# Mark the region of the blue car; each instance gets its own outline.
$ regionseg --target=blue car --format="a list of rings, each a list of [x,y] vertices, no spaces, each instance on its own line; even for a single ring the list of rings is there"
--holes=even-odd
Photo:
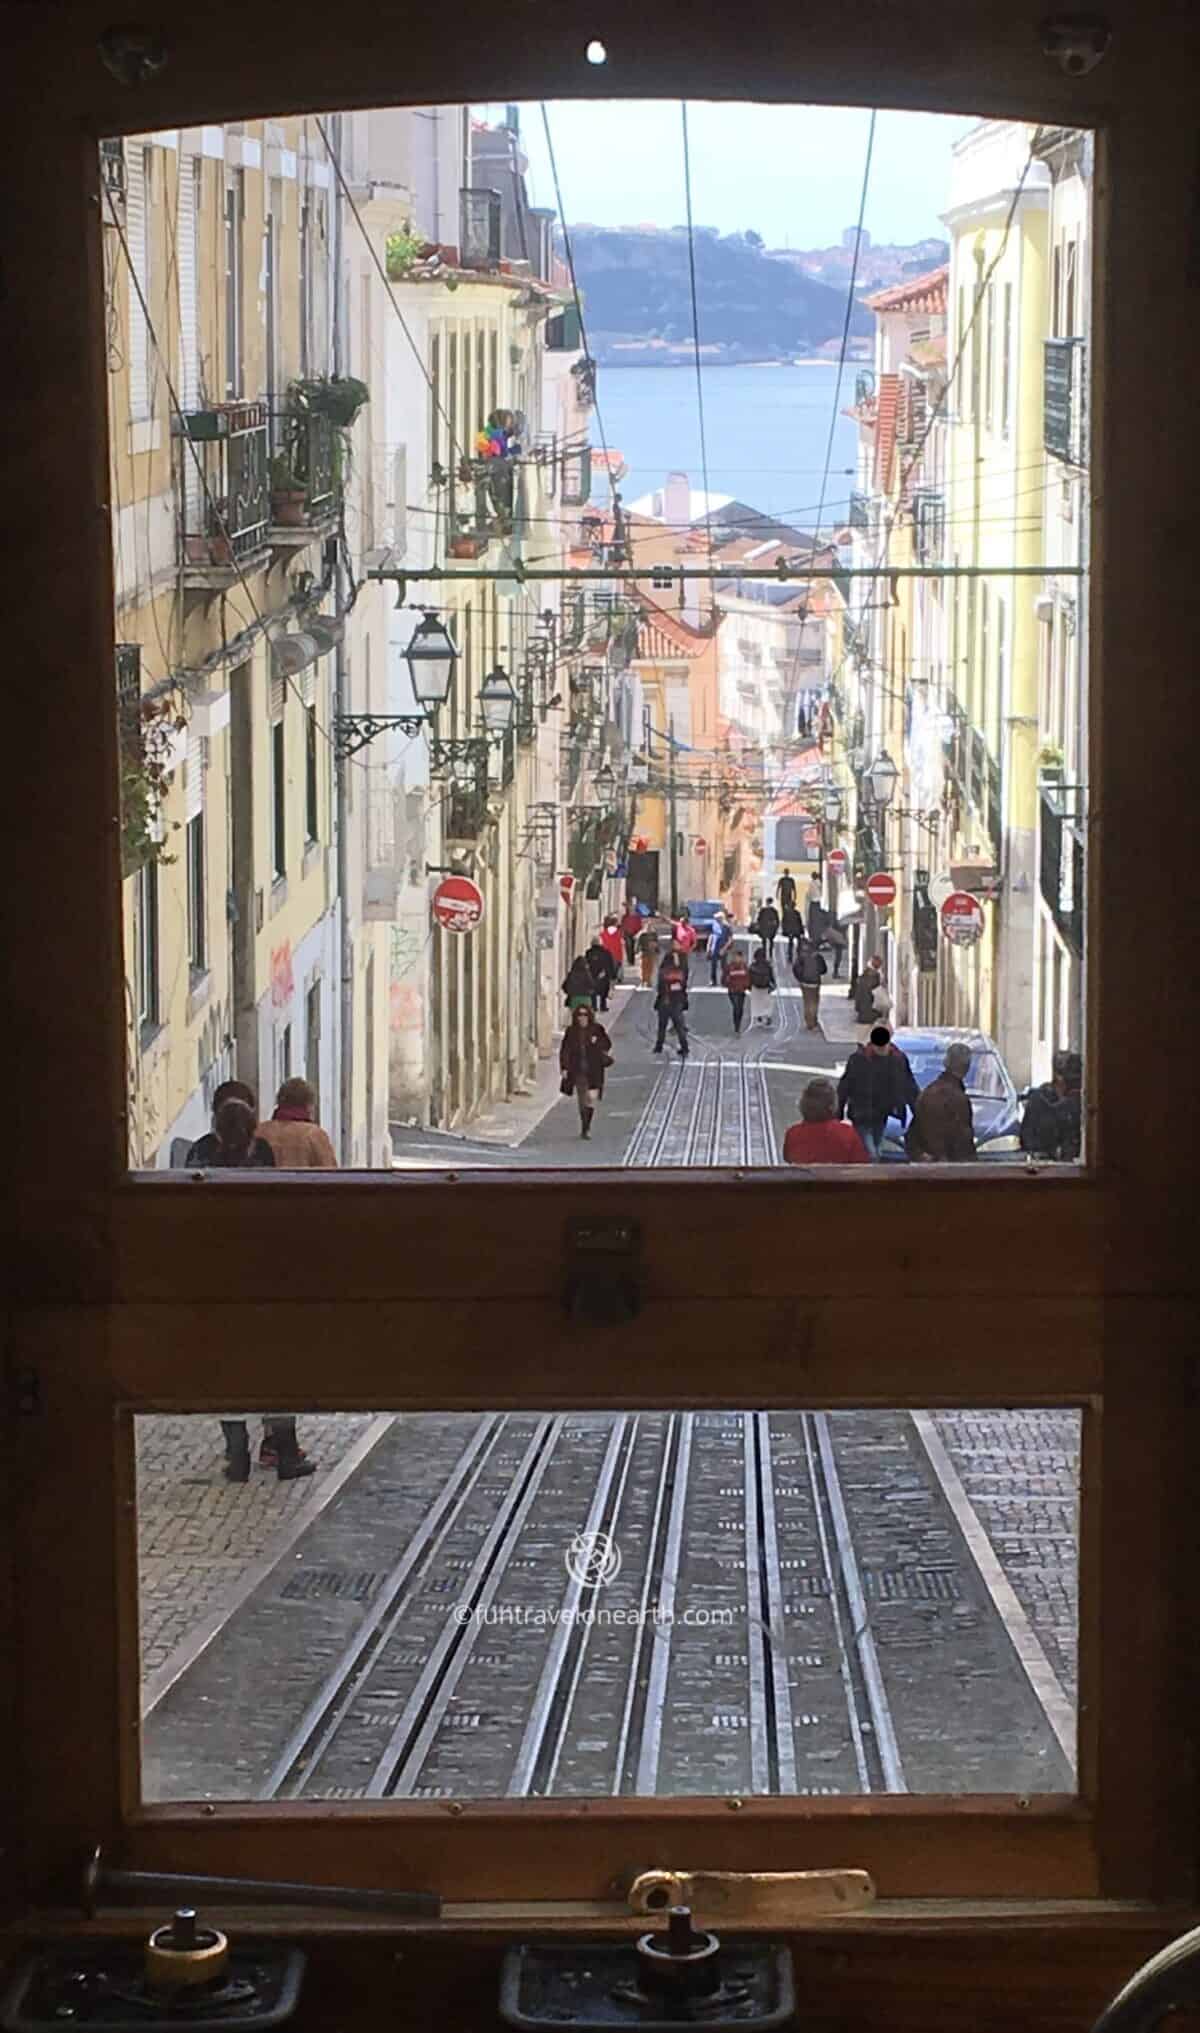
[[[712,929],[716,914],[723,906],[720,899],[688,901],[685,906],[691,923],[702,942],[707,939]]]
[[[895,1031],[892,1042],[908,1057],[918,1088],[926,1088],[944,1069],[946,1048],[960,1042],[971,1050],[971,1061],[965,1084],[972,1107],[977,1154],[982,1161],[1021,1158],[1019,1134],[1020,1110],[1018,1092],[992,1038],[978,1030],[949,1027],[904,1028]],[[888,1119],[881,1154],[885,1161],[907,1161],[903,1129],[895,1118]]]

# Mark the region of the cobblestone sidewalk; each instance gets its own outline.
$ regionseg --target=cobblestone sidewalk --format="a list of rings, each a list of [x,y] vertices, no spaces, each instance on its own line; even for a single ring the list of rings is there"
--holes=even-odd
[[[299,1422],[300,1443],[318,1466],[314,1477],[285,1482],[255,1464],[248,1484],[230,1484],[223,1479],[224,1443],[218,1419],[207,1415],[142,1415],[136,1422],[141,1664],[143,1682],[160,1667],[197,1626],[228,1602],[242,1577],[305,1510],[319,1506],[323,1483],[373,1421],[370,1412],[303,1416]],[[259,1420],[250,1421],[251,1445],[256,1458],[260,1435]]]
[[[980,1521],[1065,1693],[1074,1701],[1077,1693],[1078,1612],[1078,1499],[1080,1464],[1080,1415],[1076,1412],[1038,1409],[1025,1411],[940,1411],[934,1415],[936,1427]]]

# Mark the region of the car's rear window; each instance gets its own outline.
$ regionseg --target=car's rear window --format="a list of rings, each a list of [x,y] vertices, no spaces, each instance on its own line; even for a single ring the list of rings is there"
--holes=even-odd
[[[967,1093],[988,1099],[1002,1099],[1007,1091],[1003,1071],[999,1060],[993,1052],[973,1053],[966,1083]],[[944,1050],[926,1053],[907,1051],[906,1055],[909,1059],[918,1086],[924,1088],[944,1070],[945,1058]]]

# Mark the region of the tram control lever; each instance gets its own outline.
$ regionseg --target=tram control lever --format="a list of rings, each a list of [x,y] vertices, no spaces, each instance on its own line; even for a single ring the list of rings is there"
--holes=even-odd
[[[547,2033],[550,2027],[576,2026],[592,2033],[665,2033],[693,2023],[714,2033],[765,2032],[793,2018],[795,2002],[791,1957],[786,1947],[755,1941],[723,1945],[715,1932],[695,1929],[687,1905],[668,1908],[663,1929],[624,1943],[527,1944],[509,1951],[502,1969],[500,2005],[502,2018],[523,2033]]]
[[[217,1927],[200,1921],[194,1901],[367,1912],[409,1919],[439,1917],[442,1901],[431,1893],[116,1870],[104,1866],[97,1848],[84,1866],[82,1908],[90,1920],[99,1906],[123,1898],[143,1905],[161,1900],[174,1907],[174,1919],[153,1929],[145,1943],[89,1935],[35,1954],[20,1963],[0,2001],[2,2033],[60,2033],[72,2026],[95,2028],[97,2033],[141,2033],[185,2019],[190,2033],[236,2033],[239,2028],[272,2029],[292,2019],[299,1999],[306,1959],[301,1949],[280,1941],[244,1939],[234,1943]]]
[[[1200,2006],[1200,1927],[1180,1936],[1148,1961],[1132,1976],[1095,2023],[1092,2033],[1153,2033],[1173,2012]]]

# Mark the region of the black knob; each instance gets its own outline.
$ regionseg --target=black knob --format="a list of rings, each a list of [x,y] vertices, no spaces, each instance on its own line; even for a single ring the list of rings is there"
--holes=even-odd
[[[197,1947],[197,1916],[195,1908],[185,1908],[176,1909],[171,1932],[170,1945],[172,1949],[181,1952],[193,1950]]]

